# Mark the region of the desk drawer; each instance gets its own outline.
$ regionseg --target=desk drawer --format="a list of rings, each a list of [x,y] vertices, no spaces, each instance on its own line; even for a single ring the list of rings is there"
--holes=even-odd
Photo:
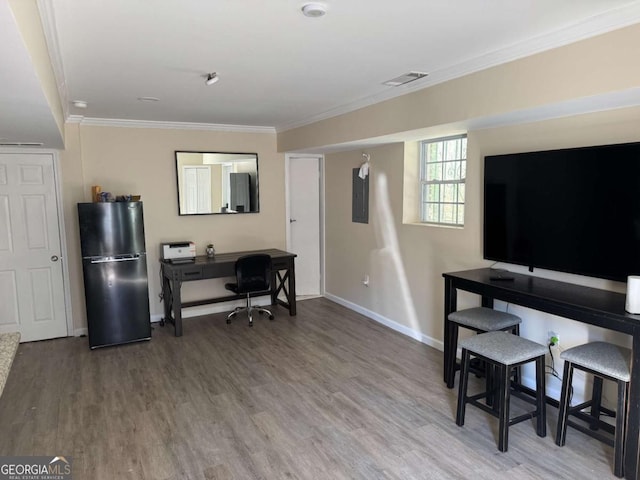
[[[287,259],[273,259],[272,262],[272,270],[281,270],[289,268],[289,260]]]
[[[202,266],[194,265],[193,266],[183,267],[177,272],[180,278],[180,280],[185,281],[201,279],[202,277]]]

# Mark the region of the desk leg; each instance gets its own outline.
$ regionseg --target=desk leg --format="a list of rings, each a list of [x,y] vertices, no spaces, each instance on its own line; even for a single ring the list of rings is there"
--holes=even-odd
[[[493,309],[494,305],[494,299],[490,297],[488,297],[482,296],[481,301],[482,308],[483,307],[489,308]]]
[[[451,279],[445,279],[445,294],[444,317],[444,380],[448,388],[453,388],[454,384],[456,355],[457,335],[457,330],[452,323],[447,319],[450,313],[456,311],[457,305],[457,292]]]
[[[288,280],[289,302],[289,308],[290,316],[294,316],[297,314],[296,301],[295,275],[295,262],[292,257],[289,272]]]
[[[172,298],[172,302],[173,316],[175,336],[177,337],[182,336],[183,332],[182,331],[181,298],[181,281],[174,279],[171,282]]]
[[[624,475],[627,480],[637,480],[639,477],[638,466],[640,454],[640,327],[635,327],[633,334],[631,373],[629,392],[627,407],[628,416],[627,414],[626,438],[624,456]]]
[[[271,299],[272,305],[281,305],[287,307],[291,316],[295,316],[297,312],[296,307],[295,273],[295,267],[293,259],[288,265],[283,276],[277,270],[272,272],[272,282]],[[281,291],[284,293],[287,301],[278,298]]]
[[[169,279],[163,275],[162,280],[163,280],[162,289],[162,295],[164,312],[164,316],[161,322],[162,327],[167,322],[171,322],[172,293],[171,291]]]
[[[278,276],[278,272],[272,269],[271,276],[271,305],[274,306],[278,305],[278,295],[280,290],[279,287]]]

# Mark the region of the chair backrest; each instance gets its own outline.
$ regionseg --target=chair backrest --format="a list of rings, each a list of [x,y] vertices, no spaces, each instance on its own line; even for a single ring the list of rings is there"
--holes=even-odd
[[[266,254],[254,254],[241,257],[236,261],[235,267],[238,289],[238,293],[256,292],[270,290],[272,264],[271,257]]]

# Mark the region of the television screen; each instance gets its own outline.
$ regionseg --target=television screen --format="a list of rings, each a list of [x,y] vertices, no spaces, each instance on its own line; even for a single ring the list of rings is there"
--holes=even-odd
[[[640,143],[624,144],[491,156],[485,156],[484,176],[484,259],[622,281],[626,281],[627,275],[640,275]]]

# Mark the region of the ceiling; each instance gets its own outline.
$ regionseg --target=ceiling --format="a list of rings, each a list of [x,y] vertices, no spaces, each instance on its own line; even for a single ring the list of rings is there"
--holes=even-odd
[[[66,116],[132,121],[181,122],[268,128],[279,131],[319,120],[510,60],[628,25],[640,21],[640,2],[627,0],[584,0],[576,1],[540,0],[395,0],[325,0],[327,15],[310,19],[300,13],[305,1],[289,0],[155,0],[37,0]],[[46,146],[61,147],[46,137],[47,129],[37,123],[30,128],[28,118],[16,127],[12,115],[41,117],[46,101],[15,24],[11,22],[7,0],[0,0],[0,55],[12,61],[0,66],[0,139],[15,141],[42,141]],[[396,88],[381,83],[410,71],[427,72],[428,77]],[[221,80],[212,86],[204,85],[208,72],[217,72]],[[73,100],[87,101],[87,109],[73,107]],[[140,101],[141,97],[156,97],[160,101]]]

